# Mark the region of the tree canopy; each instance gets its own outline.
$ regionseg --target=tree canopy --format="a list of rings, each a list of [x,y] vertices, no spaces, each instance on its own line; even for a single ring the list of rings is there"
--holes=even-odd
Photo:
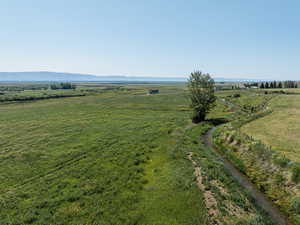
[[[192,119],[194,123],[198,123],[204,120],[207,114],[211,109],[213,107],[216,100],[215,91],[215,83],[214,81],[208,73],[207,74],[203,73],[200,71],[196,71],[192,73],[191,73],[189,78],[188,83],[189,96],[191,105],[190,105],[194,112],[192,118]]]

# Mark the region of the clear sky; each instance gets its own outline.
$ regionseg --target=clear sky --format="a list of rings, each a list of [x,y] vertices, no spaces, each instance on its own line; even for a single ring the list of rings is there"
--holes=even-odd
[[[195,70],[202,70],[217,76],[226,77],[288,79],[300,79],[300,1],[285,0],[169,0],[37,0],[9,0],[0,2],[0,71],[47,71],[87,73],[103,75],[119,75],[184,76]]]

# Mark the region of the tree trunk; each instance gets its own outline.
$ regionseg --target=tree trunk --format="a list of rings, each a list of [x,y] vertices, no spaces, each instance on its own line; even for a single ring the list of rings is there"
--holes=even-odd
[[[199,113],[199,112],[195,114],[192,119],[192,122],[197,124],[198,123],[199,123],[205,120],[205,114],[201,113]]]

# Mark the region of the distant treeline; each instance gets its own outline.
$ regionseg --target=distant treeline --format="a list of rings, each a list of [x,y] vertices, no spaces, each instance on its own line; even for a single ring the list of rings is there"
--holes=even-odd
[[[23,101],[23,102],[28,101],[40,100],[57,98],[74,97],[86,96],[86,93],[83,93],[75,91],[73,92],[66,92],[54,93],[48,92],[50,93],[40,92],[33,95],[31,94],[33,93],[28,93],[28,95],[4,95],[0,93],[0,102],[12,102],[12,101],[16,102]]]
[[[32,84],[26,85],[22,84],[18,85],[8,85],[2,84],[0,87],[0,91],[16,91],[33,90],[45,90],[49,89],[49,84]]]
[[[76,85],[75,85],[71,83],[65,82],[66,83],[62,83],[64,82],[56,84],[51,84],[50,87],[52,90],[63,89],[76,89]]]
[[[76,85],[73,84],[68,82],[63,82],[61,83],[51,83],[53,84],[45,83],[23,83],[17,84],[19,83],[8,84],[10,83],[6,84],[4,83],[0,85],[0,91],[15,91],[34,90],[46,90],[50,89],[54,90],[63,89],[76,89]]]
[[[263,89],[267,89],[272,88],[270,89],[283,88],[298,88],[298,82],[294,81],[273,81],[269,82],[264,82],[258,83],[258,82],[247,84],[245,84],[245,87],[257,87]]]

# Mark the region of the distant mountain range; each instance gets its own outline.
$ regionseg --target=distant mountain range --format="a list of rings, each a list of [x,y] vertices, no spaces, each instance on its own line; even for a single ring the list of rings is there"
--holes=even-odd
[[[82,82],[86,81],[95,82],[186,82],[188,78],[184,77],[161,77],[139,76],[118,76],[120,75],[112,76],[101,76],[86,74],[69,73],[47,72],[42,71],[40,72],[0,72],[0,82]],[[232,78],[214,78],[218,82],[250,82],[259,81],[254,79]]]

